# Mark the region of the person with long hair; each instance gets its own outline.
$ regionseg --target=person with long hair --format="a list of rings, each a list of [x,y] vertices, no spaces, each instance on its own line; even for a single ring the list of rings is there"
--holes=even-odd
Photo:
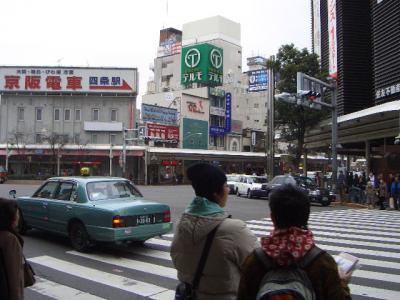
[[[19,219],[19,214],[17,204],[15,200],[11,200],[0,198],[0,299],[9,300],[22,300],[24,297],[24,277],[23,254],[22,248],[24,243],[23,240],[16,230]]]
[[[229,218],[224,210],[228,197],[229,189],[226,175],[217,167],[204,163],[199,163],[188,168],[187,174],[196,195],[182,216],[176,229],[171,248],[172,261],[178,272],[178,279],[183,283],[193,284],[196,272],[208,235],[218,226],[211,244],[208,256],[196,292],[196,300],[231,300],[236,299],[240,276],[241,266],[245,259],[258,245],[257,239],[242,220]]]

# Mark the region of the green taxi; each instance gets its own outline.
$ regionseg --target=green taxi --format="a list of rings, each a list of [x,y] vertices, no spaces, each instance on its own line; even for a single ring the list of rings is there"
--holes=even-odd
[[[31,197],[17,197],[20,215],[19,230],[23,235],[29,228],[34,228],[49,231],[63,235],[68,236],[73,247],[77,250],[83,252],[89,251],[96,242],[121,242],[138,241],[142,242],[150,238],[170,232],[173,226],[171,219],[170,209],[168,205],[146,200],[134,184],[124,178],[112,177],[57,177],[48,179]]]

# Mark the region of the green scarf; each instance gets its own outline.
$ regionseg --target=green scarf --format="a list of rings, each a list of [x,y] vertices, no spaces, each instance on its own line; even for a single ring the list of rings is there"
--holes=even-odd
[[[187,213],[204,216],[209,215],[220,213],[224,213],[224,210],[216,203],[211,201],[206,198],[198,196],[196,196],[192,201],[185,211]]]

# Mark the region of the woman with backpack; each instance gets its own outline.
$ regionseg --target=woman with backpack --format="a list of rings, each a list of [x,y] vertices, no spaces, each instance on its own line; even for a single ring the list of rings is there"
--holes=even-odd
[[[247,256],[259,245],[256,238],[243,221],[236,219],[232,219],[226,215],[224,209],[228,197],[229,189],[226,175],[218,168],[209,164],[202,163],[191,166],[187,171],[187,177],[190,181],[196,195],[182,216],[176,230],[171,247],[171,255],[172,261],[178,272],[178,279],[182,282],[178,285],[175,299],[186,299],[184,295],[189,290],[194,289],[195,299],[200,300],[231,300],[236,299],[240,276],[240,268]]]
[[[0,299],[5,300],[22,300],[24,297],[23,288],[24,290],[24,274],[23,255],[22,251],[23,243],[22,239],[15,229],[18,223],[19,215],[16,201],[0,198]]]
[[[301,296],[305,299],[328,300],[338,300],[351,299],[350,291],[348,285],[352,272],[344,274],[338,271],[338,267],[332,256],[317,247],[314,242],[313,233],[307,227],[310,211],[310,206],[307,195],[295,186],[285,185],[274,190],[270,195],[269,202],[271,213],[271,219],[274,225],[274,229],[269,236],[261,238],[261,248],[256,249],[246,260],[243,264],[238,294],[238,300],[270,299],[273,294],[278,299],[280,295],[285,299],[301,299],[288,296],[288,291],[295,292],[299,282],[303,288]],[[278,288],[275,282],[282,282],[287,281]],[[292,281],[287,279],[292,277]]]

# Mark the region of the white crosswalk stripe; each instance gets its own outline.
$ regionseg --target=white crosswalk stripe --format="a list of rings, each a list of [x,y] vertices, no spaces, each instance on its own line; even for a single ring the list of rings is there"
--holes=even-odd
[[[107,251],[97,251],[93,253],[82,253],[68,250],[62,258],[54,257],[46,255],[29,258],[38,273],[37,283],[29,289],[33,292],[48,298],[65,300],[76,299],[80,300],[113,299],[117,298],[126,299],[158,299],[165,300],[174,298],[174,288],[177,283],[177,273],[172,264],[169,251],[173,234],[168,234],[161,237],[153,238],[147,241],[143,247],[138,246],[120,249],[118,253],[111,253]],[[321,248],[332,254],[336,254],[343,251],[359,257],[361,268],[354,272],[350,287],[353,295],[360,299],[400,299],[400,213],[395,211],[347,210],[313,212],[310,217],[309,226],[313,231],[316,242]],[[259,238],[269,234],[273,227],[271,220],[266,218],[259,220],[250,220],[246,222],[248,226]],[[47,274],[48,270],[60,274],[58,278],[70,277],[75,280],[66,282],[54,280],[51,276]],[[85,285],[93,285],[92,289],[86,290]],[[81,281],[80,285],[74,282]]]

